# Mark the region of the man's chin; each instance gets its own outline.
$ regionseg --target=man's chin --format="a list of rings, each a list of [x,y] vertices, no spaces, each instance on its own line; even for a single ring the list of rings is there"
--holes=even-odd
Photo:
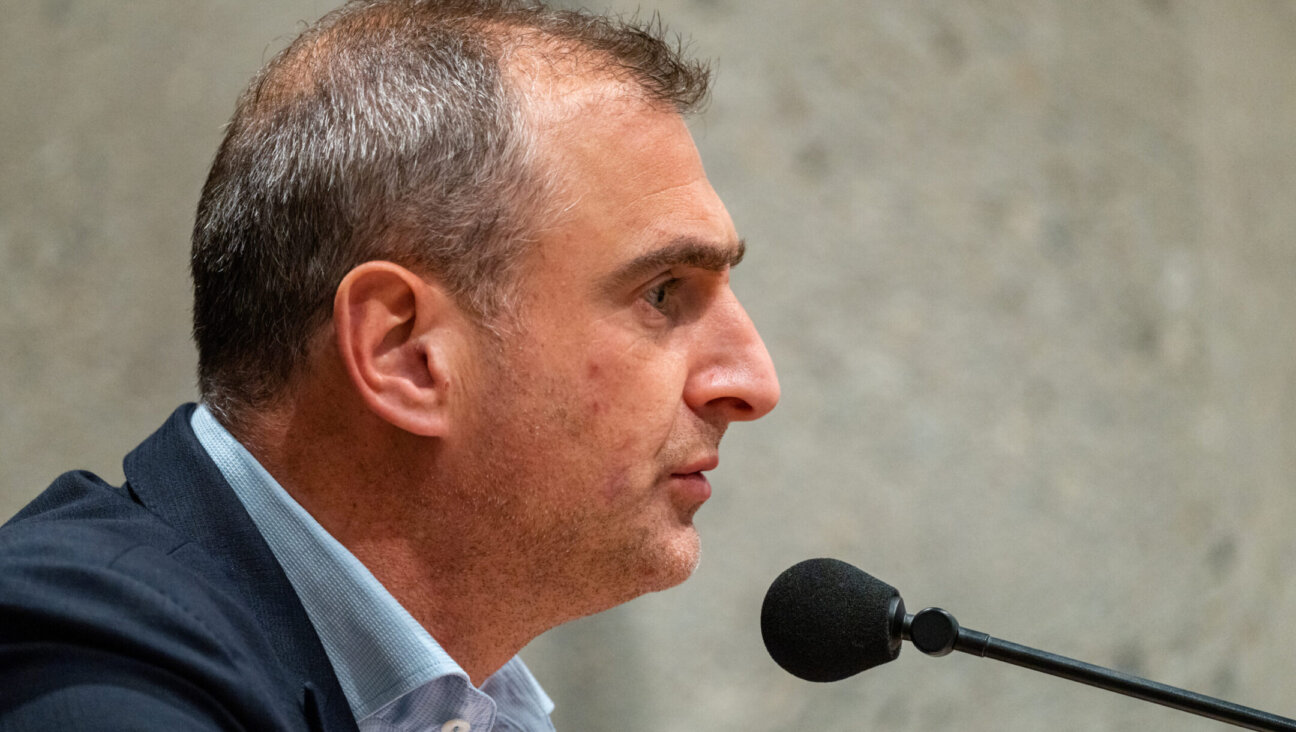
[[[690,526],[664,543],[659,543],[652,551],[645,544],[620,554],[615,569],[610,565],[604,568],[613,570],[610,574],[600,576],[604,579],[595,586],[589,584],[594,578],[586,574],[581,583],[588,592],[591,602],[583,607],[572,607],[577,611],[568,620],[605,611],[646,594],[670,589],[680,584],[690,577],[697,567],[700,559],[700,543],[696,531]],[[567,596],[569,601],[575,594]]]
[[[660,549],[653,561],[653,570],[648,574],[646,592],[662,591],[677,586],[689,578],[699,566],[701,555],[700,538],[695,528],[691,525],[683,529]]]

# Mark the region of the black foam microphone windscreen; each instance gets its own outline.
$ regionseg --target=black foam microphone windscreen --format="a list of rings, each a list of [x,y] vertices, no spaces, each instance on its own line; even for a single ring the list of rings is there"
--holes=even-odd
[[[897,617],[904,619],[904,607],[897,590],[848,563],[828,557],[803,561],[789,568],[776,578],[767,592],[761,611],[761,632],[768,652],[778,665],[799,678],[817,682],[837,681],[894,659],[899,655],[901,641]]]

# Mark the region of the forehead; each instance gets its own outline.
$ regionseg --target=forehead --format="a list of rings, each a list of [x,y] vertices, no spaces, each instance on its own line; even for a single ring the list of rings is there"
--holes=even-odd
[[[647,104],[611,84],[587,86],[546,106],[539,122],[541,164],[552,174],[557,217],[541,232],[536,250],[543,265],[592,275],[623,266],[628,260],[651,260],[654,254],[688,242],[695,255],[698,249],[714,249],[721,258],[735,259],[741,247],[728,212],[709,182],[685,122],[673,109]]]

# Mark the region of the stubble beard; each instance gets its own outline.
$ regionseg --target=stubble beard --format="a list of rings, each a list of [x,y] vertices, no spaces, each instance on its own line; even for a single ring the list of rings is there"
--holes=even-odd
[[[639,466],[639,473],[629,469],[617,478],[623,485],[608,485],[609,476],[597,474],[605,465],[601,455],[590,461],[580,459],[581,449],[598,450],[600,435],[570,406],[560,385],[521,381],[503,360],[488,375],[489,392],[483,395],[473,463],[469,468],[465,499],[473,502],[473,511],[496,526],[493,552],[501,578],[509,577],[515,588],[528,588],[527,601],[559,623],[603,610],[648,592],[666,589],[686,580],[699,565],[700,539],[691,519],[696,508],[680,509],[661,494],[668,489],[661,466]],[[676,452],[667,447],[657,461],[666,465],[689,447],[682,445]],[[618,494],[644,497],[643,505],[615,504]]]

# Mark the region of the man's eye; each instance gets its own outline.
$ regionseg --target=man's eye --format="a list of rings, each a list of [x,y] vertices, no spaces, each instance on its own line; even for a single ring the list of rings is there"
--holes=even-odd
[[[654,308],[660,311],[666,311],[670,306],[672,295],[682,282],[677,278],[671,278],[653,286],[646,291],[643,296],[646,301]]]

